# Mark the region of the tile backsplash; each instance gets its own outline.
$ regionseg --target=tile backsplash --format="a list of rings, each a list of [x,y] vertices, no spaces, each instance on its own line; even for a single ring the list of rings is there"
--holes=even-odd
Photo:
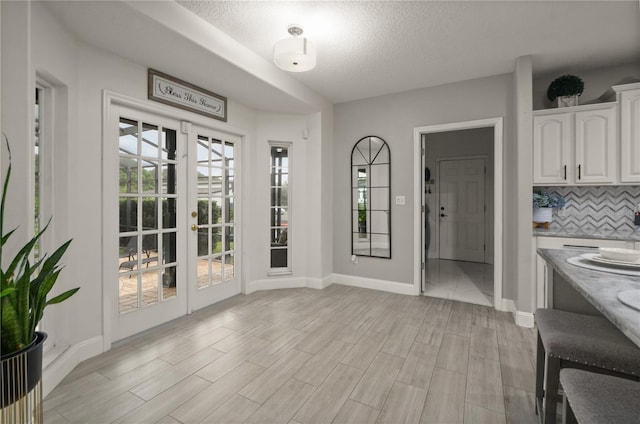
[[[633,230],[637,228],[634,224],[634,213],[640,200],[640,185],[632,186],[579,186],[557,187],[534,187],[534,191],[545,191],[550,193],[554,192],[563,196],[566,201],[563,216],[558,216],[555,211],[553,221],[550,227],[555,230],[564,230],[581,229],[586,231],[599,230],[611,231],[618,230]]]

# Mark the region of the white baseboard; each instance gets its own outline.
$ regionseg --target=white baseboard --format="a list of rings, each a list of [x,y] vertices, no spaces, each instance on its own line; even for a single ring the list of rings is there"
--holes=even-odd
[[[324,289],[332,283],[330,276],[322,278],[294,277],[277,278],[277,277],[266,279],[252,281],[247,284],[246,293],[247,294],[262,290],[269,290],[289,288],[302,288],[304,287],[316,289]]]
[[[417,291],[413,284],[409,284],[385,280],[383,280],[340,274],[332,274],[331,277],[332,283],[363,288],[366,288],[400,294],[411,295],[419,295],[419,288]]]
[[[330,275],[321,279],[319,278],[306,278],[306,287],[316,289],[323,289],[327,287],[332,284],[332,280]]]
[[[534,326],[534,314],[529,312],[516,311],[515,314],[515,321],[518,326],[529,328],[533,328]]]
[[[103,353],[103,336],[98,336],[68,347],[63,351],[43,369],[43,398],[47,396],[77,365],[85,360]]]
[[[510,312],[513,314],[516,325],[523,327],[530,328],[534,328],[534,313],[518,311],[516,305],[514,301],[510,299],[502,299],[502,303],[500,305],[496,305],[496,309],[501,311]]]

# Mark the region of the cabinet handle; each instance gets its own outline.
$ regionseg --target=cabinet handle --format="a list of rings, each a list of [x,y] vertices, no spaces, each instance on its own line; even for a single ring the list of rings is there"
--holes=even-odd
[[[578,165],[578,179],[581,179],[581,165]]]
[[[564,179],[566,182],[567,178],[567,165],[564,165]]]

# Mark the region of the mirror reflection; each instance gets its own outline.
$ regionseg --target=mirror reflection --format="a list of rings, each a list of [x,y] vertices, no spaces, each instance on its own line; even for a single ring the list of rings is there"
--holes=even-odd
[[[368,136],[359,140],[352,149],[351,166],[352,200],[352,255],[391,258],[390,169],[390,153],[388,145],[382,138],[374,136]]]

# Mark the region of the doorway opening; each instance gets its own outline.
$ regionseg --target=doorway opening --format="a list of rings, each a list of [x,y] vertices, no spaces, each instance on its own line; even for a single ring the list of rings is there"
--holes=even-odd
[[[416,237],[415,257],[418,264],[415,283],[423,295],[444,298],[503,309],[502,300],[502,118],[421,127],[414,130],[414,137],[417,159],[414,163],[416,179],[414,184],[416,199],[422,199],[414,215],[414,228],[421,237]]]

